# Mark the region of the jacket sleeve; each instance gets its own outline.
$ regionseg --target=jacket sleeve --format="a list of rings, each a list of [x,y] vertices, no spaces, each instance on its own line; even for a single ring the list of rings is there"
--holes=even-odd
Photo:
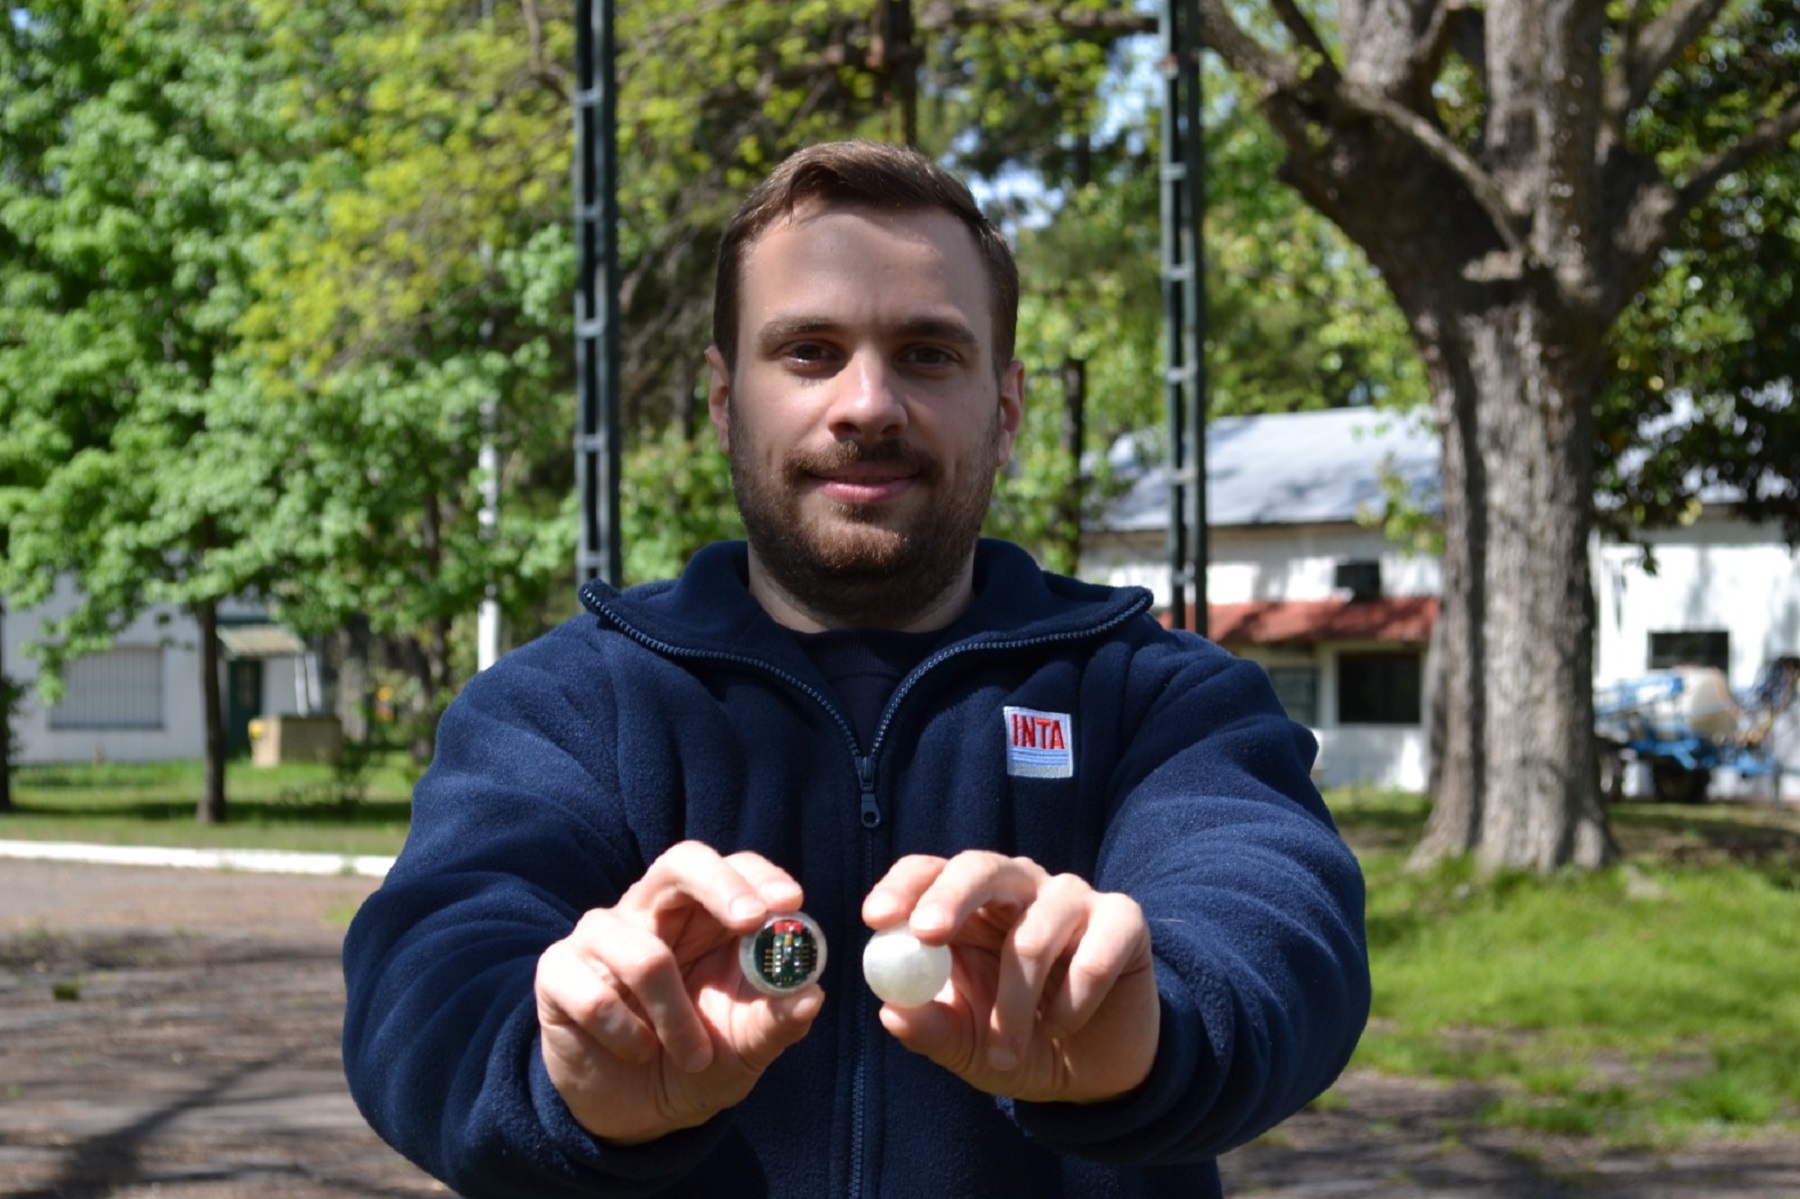
[[[1163,1015],[1158,1049],[1149,1078],[1130,1094],[1098,1105],[1012,1103],[1014,1117],[1031,1135],[1064,1151],[1108,1161],[1160,1164],[1215,1157],[1277,1124],[1329,1087],[1348,1061],[1367,1019],[1370,999],[1362,874],[1308,775],[1317,747],[1309,731],[1287,719],[1262,669],[1184,634],[1152,672],[1153,700],[1143,707],[1116,777],[1115,804],[1097,864],[1095,886],[1136,898],[1149,920]]]
[[[343,946],[347,1001],[342,1052],[351,1092],[370,1125],[403,1154],[470,1199],[645,1195],[667,1186],[711,1150],[729,1116],[630,1150],[604,1146],[578,1125],[548,1079],[539,1047],[534,988],[537,958],[591,907],[611,905],[646,866],[619,797],[610,692],[596,669],[576,688],[568,659],[592,658],[591,643],[554,633],[473,680],[442,718],[435,761],[416,789],[409,838],[392,872],[356,915]]]

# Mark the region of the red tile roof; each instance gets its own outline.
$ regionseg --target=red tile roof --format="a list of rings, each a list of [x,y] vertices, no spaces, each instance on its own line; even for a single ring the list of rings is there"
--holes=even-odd
[[[1439,599],[1430,595],[1352,600],[1347,599],[1266,601],[1209,605],[1208,636],[1217,643],[1251,644],[1311,643],[1327,641],[1373,641],[1416,644],[1427,642],[1439,611]]]

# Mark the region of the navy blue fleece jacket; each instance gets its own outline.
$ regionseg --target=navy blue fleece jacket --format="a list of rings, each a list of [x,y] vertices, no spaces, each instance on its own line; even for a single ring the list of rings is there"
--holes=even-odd
[[[412,831],[393,871],[356,917],[345,944],[347,1076],[364,1115],[393,1145],[464,1195],[485,1199],[652,1195],[973,1199],[1218,1195],[1216,1156],[1284,1119],[1329,1085],[1347,1061],[1366,1019],[1369,996],[1361,875],[1308,778],[1313,739],[1284,716],[1261,670],[1192,635],[1166,631],[1147,615],[1148,594],[1046,575],[1016,546],[982,541],[966,634],[934,653],[899,685],[870,744],[862,745],[808,658],[746,592],[744,546],[726,543],[700,553],[679,580],[618,592],[596,583],[582,591],[588,611],[476,677],[442,719],[437,759],[416,790]],[[666,848],[685,838],[762,854],[798,879],[830,945],[825,1007],[808,1036],[774,1063],[746,1101],[703,1126],[629,1149],[601,1145],[575,1123],[548,1080],[539,1049],[532,982],[538,956],[589,908],[611,905]],[[1131,1094],[1095,1105],[1031,1104],[988,1097],[900,1046],[881,1028],[860,971],[860,901],[899,856],[976,848],[1023,856],[1136,898],[1149,920],[1164,1017],[1152,1074]]]

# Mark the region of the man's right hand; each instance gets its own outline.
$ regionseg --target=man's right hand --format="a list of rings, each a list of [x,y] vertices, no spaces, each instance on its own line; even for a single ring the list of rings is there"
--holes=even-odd
[[[742,1100],[779,1053],[805,1036],[822,1005],[823,993],[816,984],[780,998],[762,994],[743,978],[738,963],[738,939],[757,930],[770,913],[799,909],[802,888],[785,872],[752,852],[724,856],[691,840],[669,848],[614,907],[587,911],[569,936],[549,947],[538,961],[536,994],[543,1054],[550,1078],[580,1124],[600,1138],[620,1144],[641,1143],[702,1122]]]

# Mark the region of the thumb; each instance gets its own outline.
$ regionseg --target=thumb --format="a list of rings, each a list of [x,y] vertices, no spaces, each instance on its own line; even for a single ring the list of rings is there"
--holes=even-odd
[[[740,1057],[747,1067],[758,1074],[762,1073],[787,1049],[805,1037],[823,1006],[823,991],[815,985],[797,993],[772,998],[760,1006],[761,1010],[751,1021],[746,1042],[740,1049]]]
[[[966,1047],[958,1047],[959,1026],[951,1010],[935,1002],[904,1009],[884,1004],[879,1013],[879,1018],[885,1029],[908,1049],[954,1071],[959,1061],[967,1062],[972,1056]]]

